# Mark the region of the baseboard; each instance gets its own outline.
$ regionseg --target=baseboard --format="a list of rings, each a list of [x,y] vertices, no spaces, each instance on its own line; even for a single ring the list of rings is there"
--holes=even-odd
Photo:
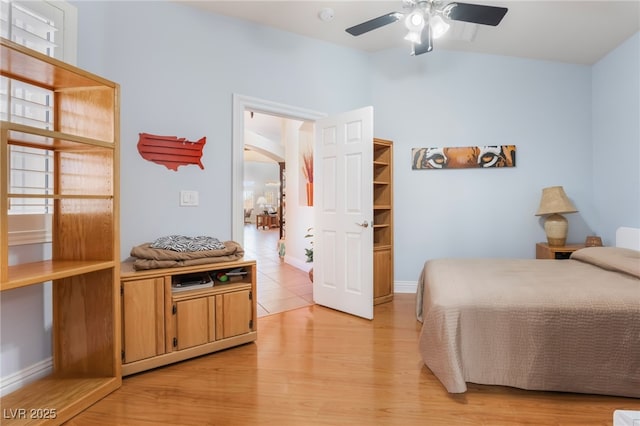
[[[289,256],[285,254],[284,261],[286,263],[290,265],[306,272],[307,272],[312,268],[313,264],[314,263],[305,262],[291,256]]]
[[[417,282],[407,281],[395,281],[394,284],[394,292],[397,293],[415,293],[417,289]]]
[[[417,289],[417,282],[411,281],[394,281],[394,293],[415,293]],[[304,271],[308,271],[313,265],[312,263],[303,262],[295,258],[285,255],[284,262]]]
[[[417,282],[409,281],[394,281],[394,293],[415,293],[417,289]],[[301,270],[308,271],[313,265],[312,263],[308,263],[299,261],[299,260],[285,255],[284,261],[289,264]]]
[[[44,377],[52,373],[52,358],[50,357],[6,377],[0,378],[0,396],[4,396],[16,390],[29,383]]]

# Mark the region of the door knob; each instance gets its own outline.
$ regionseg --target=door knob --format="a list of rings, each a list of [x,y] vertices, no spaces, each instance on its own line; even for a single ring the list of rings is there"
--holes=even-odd
[[[356,221],[356,224],[365,228],[366,228],[370,225],[369,224],[366,220],[362,223],[357,223]]]

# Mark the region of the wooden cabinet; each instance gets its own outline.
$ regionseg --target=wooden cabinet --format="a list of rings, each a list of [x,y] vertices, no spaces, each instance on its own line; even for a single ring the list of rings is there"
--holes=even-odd
[[[373,160],[373,237],[374,251],[373,255],[374,273],[374,304],[384,303],[393,299],[394,287],[393,281],[394,277],[393,266],[394,262],[393,253],[393,145],[391,141],[380,139],[374,139]]]
[[[270,229],[279,226],[278,219],[279,221],[279,216],[276,214],[256,214],[256,228]]]
[[[2,424],[21,423],[62,423],[121,386],[120,362],[119,261],[119,86],[112,82],[4,39],[0,39],[0,74],[13,81],[19,81],[51,91],[54,118],[52,129],[43,129],[26,124],[4,121],[0,123],[0,291],[52,281],[53,303],[53,374],[31,383],[3,397],[0,402],[5,413],[18,413],[3,419]],[[52,258],[23,264],[10,259],[8,213],[11,201],[22,199],[41,201],[52,200],[53,207]],[[28,147],[53,158],[54,193],[14,193],[14,174],[9,172],[12,152],[18,147]]]
[[[179,268],[134,271],[131,262],[123,263],[121,269],[122,301],[122,374],[127,375],[250,342],[257,339],[256,270],[256,261],[238,261]],[[172,291],[172,284],[182,276],[204,273],[215,278],[212,287],[178,291]],[[222,282],[215,280],[218,273],[232,270],[240,267],[246,274],[237,281]]]
[[[536,259],[569,259],[572,253],[577,250],[585,247],[585,244],[570,244],[562,246],[550,246],[546,243],[536,243]]]
[[[122,325],[128,332],[122,334],[122,347],[128,350],[122,352],[123,362],[128,363],[160,355],[165,353],[165,325],[164,321],[165,299],[164,278],[151,278],[130,282],[123,282],[121,287],[122,303]]]

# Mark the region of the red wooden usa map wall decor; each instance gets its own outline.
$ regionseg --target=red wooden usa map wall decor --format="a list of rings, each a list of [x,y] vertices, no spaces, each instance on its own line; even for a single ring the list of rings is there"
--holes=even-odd
[[[201,159],[203,148],[206,142],[206,136],[194,142],[186,140],[186,138],[180,138],[173,136],[162,136],[145,133],[140,133],[137,147],[139,152],[144,159],[163,165],[171,170],[177,171],[179,166],[195,164],[204,169]]]

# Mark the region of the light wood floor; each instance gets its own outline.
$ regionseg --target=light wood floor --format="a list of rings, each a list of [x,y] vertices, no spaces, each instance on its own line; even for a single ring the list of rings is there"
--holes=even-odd
[[[70,421],[69,425],[362,425],[374,424],[395,425],[611,425],[614,409],[640,410],[640,399],[525,391],[508,388],[472,385],[466,394],[449,395],[420,360],[417,347],[419,325],[414,316],[414,295],[397,294],[393,302],[375,307],[373,321],[364,320],[316,305],[259,318],[257,342],[125,378],[122,387]]]

